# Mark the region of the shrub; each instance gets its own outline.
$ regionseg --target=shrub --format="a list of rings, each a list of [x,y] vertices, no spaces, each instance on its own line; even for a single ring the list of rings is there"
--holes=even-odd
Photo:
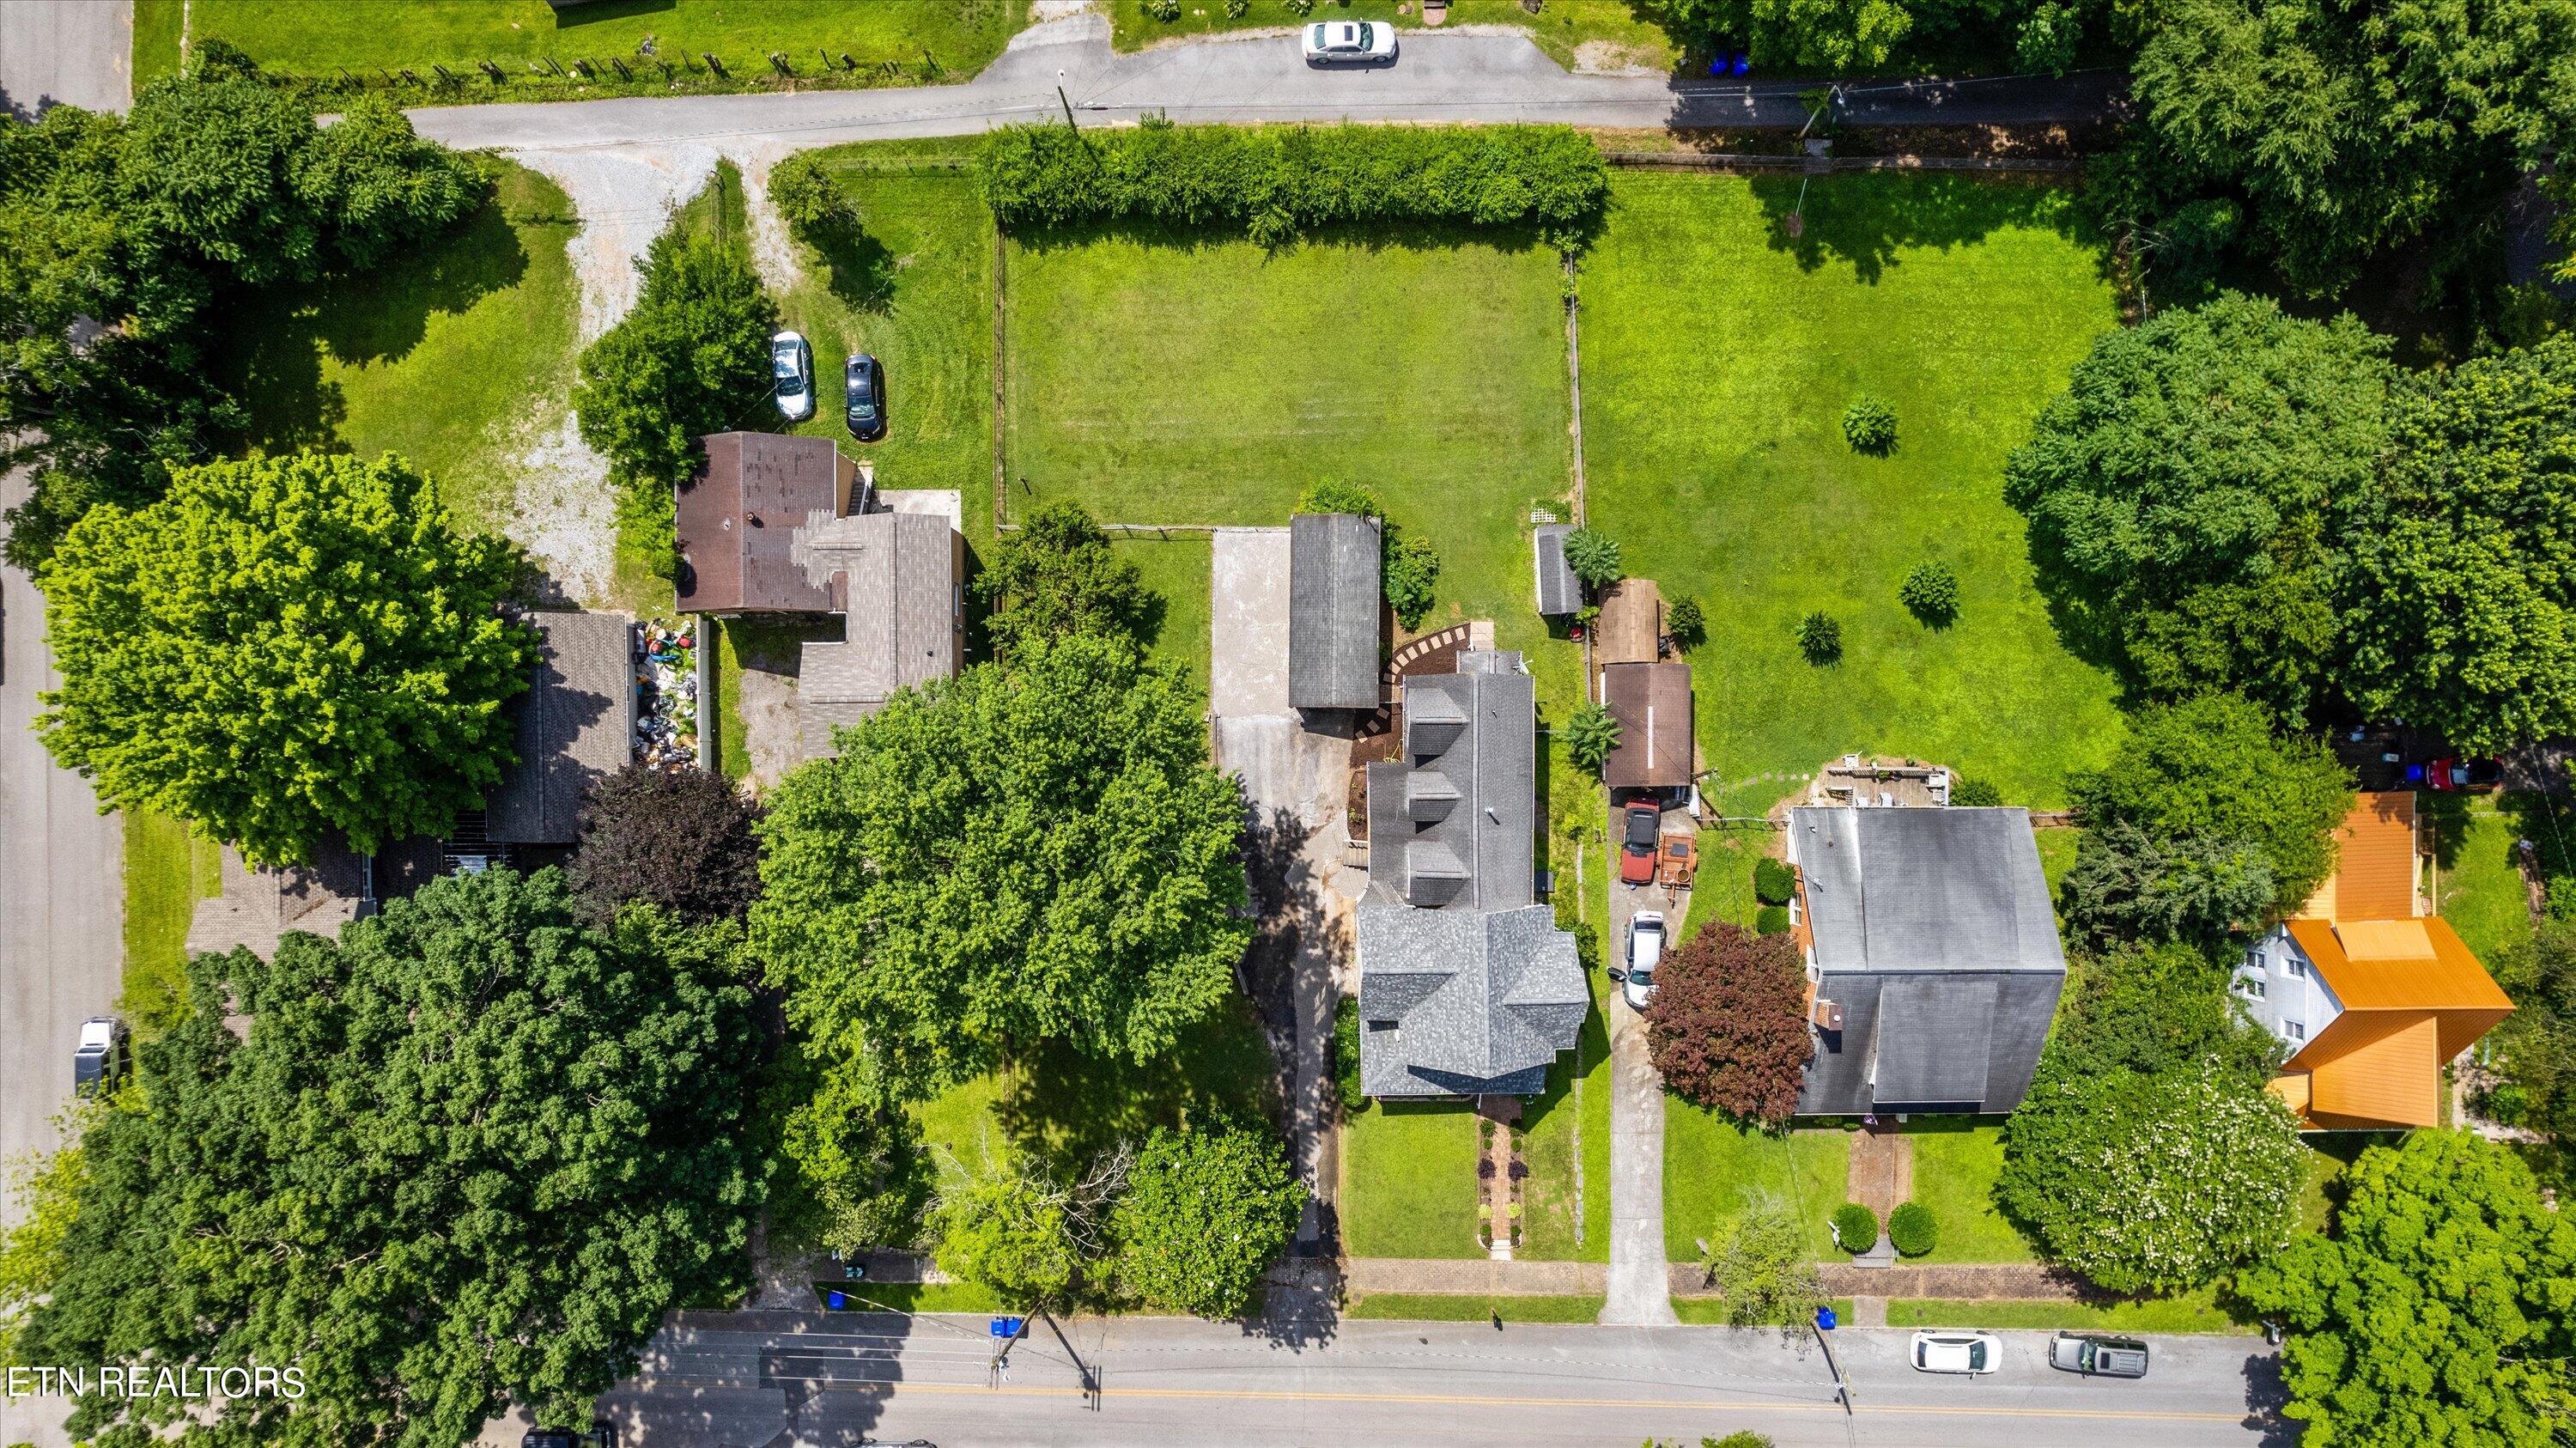
[[[1864,394],[1849,403],[1842,414],[1842,428],[1848,443],[1856,451],[1872,455],[1884,455],[1894,448],[1897,438],[1897,417],[1892,407],[1882,399]]]
[[[1106,535],[1080,504],[1062,500],[1039,507],[1022,525],[1001,536],[971,586],[976,596],[991,608],[989,634],[995,656],[1008,659],[1037,644],[1084,632],[1122,636],[1144,643],[1159,621],[1160,600],[1144,586],[1135,563],[1117,557]]]
[[[1812,665],[1827,666],[1838,662],[1842,655],[1842,636],[1838,621],[1818,609],[1805,614],[1795,626],[1794,634],[1802,656]]]
[[[1899,1254],[1911,1257],[1922,1256],[1934,1250],[1938,1243],[1938,1219],[1932,1209],[1920,1203],[1910,1201],[1900,1205],[1891,1212],[1887,1224],[1887,1232],[1892,1245]]]
[[[1684,598],[1673,602],[1667,613],[1667,629],[1675,644],[1685,652],[1705,642],[1705,622],[1702,608],[1696,599]]]
[[[1232,1314],[1257,1301],[1263,1272],[1293,1236],[1306,1198],[1306,1188],[1291,1169],[1278,1136],[1266,1127],[1240,1128],[1221,1125],[1214,1131],[1156,1129],[1139,1155],[1110,1221],[1119,1249],[1118,1276],[1123,1286],[1155,1308],[1213,1318]]]
[[[1618,582],[1622,575],[1620,549],[1616,540],[1596,530],[1585,527],[1575,529],[1566,536],[1563,543],[1565,558],[1570,569],[1585,586],[1597,591]]]
[[[2004,803],[1999,787],[1984,779],[1954,775],[1949,801],[1954,805],[1966,807],[1998,807]]]
[[[1764,905],[1758,909],[1755,919],[1755,930],[1758,935],[1765,936],[1781,935],[1791,929],[1790,913],[1784,905]]]
[[[1605,706],[1595,703],[1587,703],[1577,708],[1569,720],[1566,731],[1567,748],[1580,766],[1597,774],[1602,769],[1608,756],[1619,744],[1622,730]]]
[[[1310,15],[1314,5],[1314,0],[1282,0],[1285,8],[1299,17]]]
[[[1552,246],[1578,248],[1605,208],[1608,192],[1606,166],[1593,142],[1566,126],[1507,126],[1465,128],[1168,126],[1076,134],[1060,126],[1032,125],[1003,128],[988,141],[980,169],[983,194],[1005,227],[1046,227],[1128,220],[1169,225],[1260,228],[1271,243],[1324,224],[1397,221],[1533,228]]]
[[[1702,1266],[1707,1281],[1722,1294],[1728,1322],[1738,1326],[1798,1326],[1810,1320],[1823,1300],[1820,1276],[1797,1219],[1778,1197],[1766,1193],[1755,1197],[1741,1211],[1720,1221],[1712,1232]]]
[[[1168,23],[1179,20],[1182,10],[1181,0],[1144,0],[1144,9],[1154,19]]]
[[[1900,586],[1900,602],[1917,620],[1933,628],[1945,628],[1956,619],[1961,588],[1956,574],[1947,564],[1928,560],[1911,569]]]
[[[797,240],[819,247],[837,242],[859,229],[859,214],[839,182],[827,172],[816,150],[796,153],[773,168],[767,186],[767,196]]]
[[[1225,10],[1228,17],[1234,19],[1241,19],[1249,10],[1249,0],[1226,0]]]
[[[1333,1066],[1336,1091],[1345,1113],[1358,1113],[1367,1107],[1370,1099],[1362,1089],[1359,1010],[1356,999],[1345,997],[1336,1009],[1333,1048]]]
[[[1871,1208],[1856,1202],[1847,1202],[1835,1210],[1831,1219],[1837,1241],[1845,1251],[1856,1255],[1870,1250],[1876,1245],[1879,1234],[1879,1221]]]
[[[1664,960],[1655,973],[1656,991],[1647,1011],[1649,1055],[1668,1086],[1688,1101],[1741,1118],[1778,1126],[1793,1114],[1813,1046],[1806,1027],[1806,980],[1794,941],[1784,935],[1758,936],[1730,923],[1710,923]]]
[[[1784,906],[1794,897],[1797,872],[1783,861],[1768,857],[1756,859],[1753,868],[1753,888],[1758,901],[1764,905]]]

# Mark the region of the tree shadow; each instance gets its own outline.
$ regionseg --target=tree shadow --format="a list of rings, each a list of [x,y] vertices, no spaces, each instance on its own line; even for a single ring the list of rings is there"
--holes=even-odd
[[[826,285],[831,294],[845,305],[866,314],[882,316],[890,310],[901,265],[894,253],[862,226],[830,228],[805,238],[827,266]]]
[[[1951,173],[1875,172],[1852,175],[1759,175],[1748,183],[1768,219],[1767,242],[1772,250],[1790,253],[1804,271],[1819,271],[1829,260],[1848,263],[1859,281],[1875,285],[1904,250],[1969,245],[2005,228],[2045,228],[2098,251],[2103,241],[2088,217],[2062,187],[2036,179]],[[1794,230],[1787,222],[1794,212],[1800,219]]]
[[[1280,1104],[1271,1047],[1246,998],[1233,994],[1181,1033],[1173,1048],[1147,1064],[1091,1058],[1065,1044],[1050,1044],[1018,1063],[993,1111],[1005,1136],[1032,1160],[1059,1174],[1074,1173],[1122,1141],[1140,1145],[1155,1128],[1208,1124],[1221,1119],[1277,1122]]]
[[[588,0],[588,3],[549,8],[558,32],[577,30],[595,23],[619,21],[640,16],[668,12],[675,8],[677,0]]]
[[[1357,249],[1370,254],[1402,250],[1445,253],[1467,244],[1479,244],[1510,252],[1542,245],[1540,227],[1524,224],[1478,226],[1462,223],[1402,221],[1338,222],[1309,228],[1270,250],[1275,257],[1314,244]],[[1223,220],[1191,224],[1122,219],[1112,221],[1014,227],[1009,232],[1010,241],[1032,254],[1080,250],[1106,241],[1193,254],[1251,241],[1244,225]],[[1595,217],[1583,232],[1586,243],[1597,234],[1603,218]]]

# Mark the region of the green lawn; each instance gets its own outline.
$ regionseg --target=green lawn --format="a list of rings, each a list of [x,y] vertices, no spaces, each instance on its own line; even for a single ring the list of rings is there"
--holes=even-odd
[[[181,58],[181,40],[187,0],[132,0],[132,84],[137,93],[152,79],[179,70]]]
[[[2082,834],[2079,828],[2038,828],[2034,833],[2046,882],[2053,900],[2064,876],[2074,863]]]
[[[850,53],[864,66],[887,58],[917,65],[925,48],[949,69],[969,74],[989,61],[1026,21],[1026,0],[611,0],[555,10],[542,0],[191,0],[192,35],[230,40],[268,68],[302,75],[412,67],[426,75],[434,62],[465,72],[487,58],[515,76],[526,74],[530,61],[633,58],[648,36],[665,59],[713,51],[740,75],[765,75],[767,53],[785,51],[803,74],[818,70],[817,46]]]
[[[2172,1298],[2098,1305],[2048,1301],[1960,1301],[1897,1299],[1889,1301],[1887,1323],[1890,1328],[1957,1328],[2115,1331],[2119,1332],[2245,1335],[2255,1330],[2232,1321],[2216,1304],[2214,1289],[2204,1289]]]
[[[1913,1199],[1934,1211],[1939,1226],[1936,1250],[1914,1260],[1926,1263],[2022,1263],[2037,1260],[2030,1244],[2000,1211],[1993,1199],[1993,1188],[2003,1166],[2002,1127],[1962,1117],[1916,1117],[1904,1127],[1913,1152]]]
[[[2418,793],[2419,806],[2433,823],[2439,914],[2449,921],[2474,953],[2489,962],[2500,949],[2529,939],[2532,927],[2525,884],[2517,863],[2518,841],[2531,838],[2546,878],[2576,874],[2570,862],[2570,846],[2576,844],[2576,822],[2550,812],[2546,798],[2524,795],[2459,796]]]
[[[1516,0],[1453,0],[1447,25],[1509,26],[1525,30],[1543,50],[1569,68],[1583,62],[1603,69],[1638,66],[1664,71],[1677,63],[1680,54],[1665,31],[1644,17],[1631,0],[1550,0],[1533,16]],[[1145,10],[1145,0],[1109,0],[1117,49],[1138,49],[1172,37],[1253,29],[1294,28],[1301,19],[1276,0],[1253,0],[1243,17],[1230,17],[1220,0],[1186,0],[1179,20],[1156,21]],[[1400,15],[1398,0],[1343,0],[1317,9],[1313,19],[1363,19],[1409,31],[1420,28],[1419,5],[1408,5]]]
[[[1344,1252],[1351,1257],[1445,1258],[1482,1259],[1487,1253],[1477,1238],[1479,1136],[1476,1117],[1465,1103],[1379,1103],[1346,1118],[1341,1139],[1341,1180],[1338,1210]]]
[[[1209,686],[1211,655],[1211,609],[1212,545],[1205,534],[1174,533],[1165,537],[1130,535],[1116,539],[1113,546],[1118,557],[1136,564],[1145,584],[1161,598],[1163,611],[1151,641],[1154,654],[1183,668],[1203,697]]]
[[[1534,1296],[1495,1296],[1396,1294],[1368,1294],[1353,1297],[1342,1315],[1359,1320],[1407,1320],[1433,1322],[1486,1322],[1497,1316],[1505,1323],[1588,1323],[1596,1321],[1607,1299],[1594,1295]]]
[[[2119,321],[2098,248],[2079,236],[2065,191],[1928,174],[1746,179],[1621,172],[1606,233],[1585,265],[1581,294],[1589,519],[1622,543],[1627,570],[1704,603],[1710,639],[1693,653],[1700,740],[1716,777],[1705,786],[1729,813],[1758,813],[1827,758],[1853,749],[1934,759],[1998,784],[2008,799],[2043,806],[2063,801],[2066,772],[2100,763],[2120,737],[2112,681],[2063,649],[2034,587],[2020,518],[2001,501],[2001,464],[2095,336]],[[1939,632],[1913,621],[1895,598],[1903,574],[1923,560],[1948,562],[1963,582],[1959,621]],[[1864,391],[1887,399],[1900,416],[1900,444],[1888,458],[1854,455],[1839,434],[1842,407]],[[1819,608],[1842,623],[1844,658],[1828,669],[1805,664],[1791,637],[1796,619]],[[1803,238],[1789,242],[1781,224],[1805,186]]]
[[[1577,1053],[1559,1058],[1549,1071],[1547,1090],[1528,1105],[1523,1120],[1522,1157],[1529,1171],[1523,1181],[1523,1239],[1517,1255],[1527,1259],[1607,1261],[1609,1233],[1609,1171],[1612,1082],[1605,1014],[1611,985],[1600,969],[1586,969],[1594,1004],[1581,1029]],[[1582,1174],[1583,1241],[1574,1240],[1577,1171]],[[1579,1108],[1572,1092],[1580,1062],[1583,1093]],[[1576,1153],[1578,1119],[1580,1123],[1580,1154]]]
[[[1763,828],[1706,828],[1698,832],[1699,865],[1692,890],[1689,912],[1679,938],[1687,942],[1707,923],[1724,922],[1751,928],[1760,907],[1751,878],[1757,860],[1766,854],[1771,832]]]
[[[1667,1093],[1665,1104],[1665,1229],[1670,1260],[1695,1262],[1701,1253],[1698,1244],[1722,1220],[1760,1193],[1783,1199],[1806,1230],[1819,1260],[1842,1260],[1826,1222],[1830,1212],[1846,1199],[1849,1134],[1839,1129],[1793,1131],[1785,1138],[1746,1129]]]
[[[922,1284],[863,1282],[846,1284],[844,1291],[865,1308],[882,1308],[909,1314],[944,1313],[967,1313],[982,1314],[1025,1310],[1026,1303],[1007,1303],[989,1288],[969,1283]]]
[[[185,943],[197,900],[221,894],[221,848],[209,839],[193,834],[184,822],[153,812],[128,812],[123,819],[125,913],[124,918],[124,962],[119,1009],[144,1033],[151,1033],[170,1018],[184,992]]]

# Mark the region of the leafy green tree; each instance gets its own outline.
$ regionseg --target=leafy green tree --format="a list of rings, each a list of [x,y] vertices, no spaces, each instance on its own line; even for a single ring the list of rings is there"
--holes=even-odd
[[[751,923],[792,1020],[806,1032],[831,1079],[858,1079],[900,1098],[926,1094],[1050,1041],[1096,1059],[1146,1063],[1229,992],[1250,926],[1235,914],[1248,895],[1238,851],[1245,814],[1238,784],[1209,767],[1199,699],[1175,670],[1148,662],[1127,639],[1079,634],[1023,647],[1009,669],[989,664],[892,699],[883,711],[839,735],[841,754],[800,767],[777,790],[762,824],[764,893]]]
[[[2270,859],[2251,840],[2193,835],[2161,837],[2133,822],[2119,821],[2083,832],[2075,863],[2060,885],[2059,914],[2068,940],[2080,948],[2100,949],[2124,943],[2185,942],[2218,948],[2232,932],[2256,926],[2274,906],[2275,890]]]
[[[1838,621],[1821,610],[1812,610],[1801,617],[1793,629],[1793,634],[1803,658],[1812,665],[1823,667],[1839,662],[1843,652],[1842,630]]]
[[[2478,3],[2366,6],[2323,0],[2178,0],[2160,9],[2134,65],[2135,89],[2145,115],[2130,147],[2161,197],[2174,202],[2214,192],[2240,196],[2250,204],[2253,247],[2296,288],[2319,297],[2341,290],[2370,256],[2462,224],[2502,199],[2576,124],[2576,95],[2565,79],[2576,59],[2576,7],[2563,0],[2482,0]]]
[[[1842,414],[1841,425],[1848,444],[1855,451],[1870,455],[1884,455],[1895,449],[1898,433],[1898,418],[1892,406],[1878,396],[1865,394],[1847,404]]]
[[[637,1350],[678,1300],[739,1279],[758,1179],[738,1144],[758,1035],[727,930],[693,934],[646,910],[605,934],[582,926],[558,874],[497,871],[440,879],[331,939],[290,933],[271,964],[243,951],[191,961],[189,1012],[138,1050],[139,1086],[91,1123],[81,1139],[82,1181],[51,1298],[28,1317],[23,1346],[35,1361],[196,1367],[299,1363],[308,1386],[301,1400],[80,1397],[71,1427],[84,1440],[115,1424],[156,1431],[198,1417],[190,1442],[464,1444],[513,1402],[543,1417],[574,1414],[635,1366]]]
[[[2532,349],[2471,361],[2399,391],[2391,453],[2367,520],[2352,530],[2346,628],[2352,657],[2345,685],[2370,717],[2398,717],[2441,732],[2462,748],[2488,754],[2576,729],[2576,335],[2561,334]]]
[[[1824,1300],[1821,1278],[1802,1223],[1785,1201],[1768,1191],[1749,1193],[1745,1206],[1713,1226],[1700,1264],[1706,1281],[1721,1293],[1727,1322],[1737,1326],[1799,1326],[1811,1321]]]
[[[1059,501],[1037,509],[1023,524],[1000,537],[973,586],[994,611],[990,626],[996,655],[1010,659],[1029,641],[1054,640],[1076,632],[1110,632],[1143,641],[1157,614],[1159,601],[1143,584],[1137,565],[1117,557],[1104,533],[1080,504]]]
[[[65,680],[37,725],[55,760],[94,779],[102,803],[121,809],[149,808],[199,823],[259,863],[303,859],[333,830],[364,851],[405,835],[440,833],[500,781],[513,744],[504,702],[528,686],[530,632],[496,611],[515,566],[506,545],[457,531],[433,486],[397,460],[306,454],[183,469],[163,499],[137,511],[103,505],[71,529],[46,576],[49,645]]]
[[[1696,599],[1686,597],[1673,601],[1667,613],[1666,625],[1675,645],[1686,652],[1706,642],[1706,626],[1703,608]]]
[[[2006,472],[2006,500],[2025,515],[2041,585],[2079,651],[2115,669],[2138,697],[2163,701],[2211,688],[2238,688],[2296,722],[2302,720],[2335,652],[2335,507],[2365,492],[2385,442],[2386,344],[2348,315],[2323,323],[2285,316],[2273,301],[2227,294],[2201,308],[2163,311],[2140,326],[2106,333],[2038,417],[2032,439],[2012,453]]]
[[[2228,996],[2228,968],[2188,945],[2122,946],[2101,954],[2076,957],[2059,1022],[2049,1041],[2043,1069],[2059,1077],[2084,1078],[2124,1071],[2150,1077],[2213,1062],[2251,1083],[2269,1079],[2281,1051],[2269,1034],[2243,1020]]]
[[[771,171],[766,194],[797,239],[821,249],[844,242],[861,228],[861,219],[845,188],[831,175],[819,151],[801,151],[778,163]]]
[[[2498,952],[2492,961],[2498,983],[2515,1003],[2515,1010],[2486,1037],[2494,1054],[2488,1065],[2494,1079],[2481,1095],[2481,1108],[2500,1122],[2549,1134],[2563,1142],[2576,1138],[2576,922],[2551,918],[2534,933]]]
[[[328,223],[328,236],[347,266],[360,270],[373,269],[399,248],[449,225],[487,197],[491,185],[467,158],[420,138],[404,114],[383,97],[363,95],[343,109],[336,122],[312,134],[295,168],[294,188]]]
[[[2568,1400],[2568,1358],[2576,1349],[2576,1223],[2544,1203],[2532,1174],[2506,1147],[2457,1130],[2417,1130],[2396,1147],[2371,1147],[2342,1174],[2345,1193],[2330,1235],[2302,1234],[2274,1259],[2241,1275],[2235,1288],[2256,1310],[2285,1323],[2284,1378],[2291,1400],[2283,1414],[2304,1424],[2307,1440],[2331,1444],[2440,1443],[2476,1448],[2536,1447],[2563,1441]]]
[[[1013,1304],[1065,1303],[1076,1289],[1096,1248],[1091,1222],[1070,1192],[1016,1167],[969,1179],[944,1191],[934,1217],[938,1243],[934,1258],[942,1271],[956,1278],[991,1289]]]
[[[1382,553],[1381,560],[1382,593],[1399,623],[1408,630],[1418,628],[1431,611],[1440,564],[1437,552],[1428,540],[1389,519],[1375,495],[1366,488],[1337,480],[1326,480],[1306,488],[1294,510],[1301,513],[1344,513],[1377,518],[1381,527]]]
[[[1998,807],[2004,803],[2000,788],[1988,780],[1955,775],[1950,797],[1951,804],[1961,807]]]
[[[1604,705],[1588,702],[1577,707],[1567,721],[1566,742],[1569,753],[1581,767],[1596,774],[1601,771],[1610,755],[1619,745],[1622,734],[1621,725]]]
[[[580,841],[567,868],[568,879],[594,921],[609,922],[629,903],[641,901],[661,906],[692,925],[742,916],[759,892],[756,804],[721,776],[694,769],[666,770],[638,761],[598,782],[582,805]]]
[[[1667,25],[1688,43],[1710,44],[1732,39],[1747,46],[1759,64],[1830,74],[1869,69],[1883,64],[1916,27],[1913,9],[1897,0],[1666,0]]]
[[[1927,561],[1910,569],[1899,588],[1900,603],[1919,621],[1932,628],[1946,628],[1957,618],[1961,586],[1956,574],[1946,563]]]
[[[50,1297],[66,1266],[64,1251],[87,1176],[75,1135],[74,1144],[45,1155],[34,1155],[9,1163],[16,1223],[0,1233],[0,1367],[33,1366],[16,1353],[16,1343],[29,1311]],[[76,1133],[81,1122],[69,1123]]]
[[[2321,740],[2279,737],[2261,707],[2236,695],[2212,694],[2139,712],[2121,749],[2104,769],[2070,777],[2069,792],[2090,827],[2130,823],[2163,840],[2244,841],[2256,846],[2271,872],[2274,905],[2284,911],[2298,908],[2332,871],[2336,857],[2335,833],[2351,809],[2352,779]],[[2241,864],[2226,871],[2241,885]]]
[[[802,1041],[791,1036],[770,1070],[755,1121],[776,1126],[778,1140],[771,1164],[772,1236],[804,1239],[847,1254],[884,1246],[909,1246],[918,1238],[929,1183],[918,1124],[909,1112],[870,1093],[848,1075],[829,1075]]]
[[[1256,1306],[1262,1275],[1292,1237],[1307,1196],[1304,1184],[1291,1172],[1276,1134],[1263,1129],[1221,1127],[1212,1131],[1158,1129],[1138,1156],[1112,1217],[1112,1234],[1119,1244],[1118,1274],[1123,1286],[1151,1307],[1211,1318],[1229,1316]]]
[[[1597,592],[1619,581],[1622,576],[1621,554],[1618,542],[1606,534],[1588,527],[1578,527],[1567,534],[1563,541],[1564,554],[1569,568],[1586,587]]]

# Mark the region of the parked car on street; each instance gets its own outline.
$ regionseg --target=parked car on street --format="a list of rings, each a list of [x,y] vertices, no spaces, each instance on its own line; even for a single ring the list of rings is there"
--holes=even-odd
[[[1925,1331],[1915,1333],[1911,1338],[1910,1357],[1915,1370],[1933,1373],[1984,1375],[1998,1371],[2003,1346],[1998,1338],[1986,1333]]]
[[[2493,758],[2468,758],[2448,757],[2432,761],[2425,769],[2425,782],[2432,790],[2478,792],[2494,789],[2500,785],[2502,777],[2500,760]]]
[[[523,1436],[521,1448],[619,1448],[619,1434],[614,1424],[605,1419],[597,1419],[588,1432],[569,1430],[532,1430]]]
[[[2090,1376],[2141,1378],[2147,1374],[2150,1352],[2144,1341],[2101,1334],[2061,1331],[2052,1340],[2049,1353],[2050,1364],[2058,1369]]]
[[[1365,64],[1391,64],[1397,56],[1397,40],[1393,27],[1383,22],[1355,21],[1314,22],[1304,28],[1303,53],[1308,64],[1354,63]]]
[[[1627,805],[1622,818],[1623,849],[1619,867],[1619,879],[1629,886],[1640,886],[1653,882],[1656,873],[1661,814],[1660,808],[1652,802],[1638,802]]]
[[[112,1017],[94,1017],[83,1023],[76,1047],[73,1064],[75,1094],[86,1096],[112,1089],[128,1070],[128,1030],[120,1019]]]
[[[789,330],[774,334],[771,345],[772,351],[775,401],[782,415],[790,422],[800,422],[813,417],[816,406],[811,346],[799,333]]]
[[[869,354],[852,354],[845,367],[845,421],[850,433],[861,442],[882,440],[887,430],[883,372],[878,360]]]
[[[1645,911],[1633,915],[1628,926],[1625,971],[1619,973],[1624,995],[1631,1009],[1642,1012],[1650,1004],[1654,991],[1654,972],[1666,941],[1666,920],[1661,912]]]

